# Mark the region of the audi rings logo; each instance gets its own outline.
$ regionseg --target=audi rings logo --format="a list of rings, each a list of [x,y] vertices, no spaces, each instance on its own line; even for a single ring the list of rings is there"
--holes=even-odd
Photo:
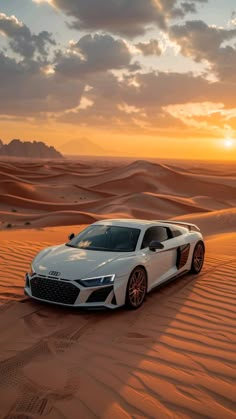
[[[60,276],[61,273],[56,271],[50,271],[49,274],[51,276],[55,276],[56,277]]]

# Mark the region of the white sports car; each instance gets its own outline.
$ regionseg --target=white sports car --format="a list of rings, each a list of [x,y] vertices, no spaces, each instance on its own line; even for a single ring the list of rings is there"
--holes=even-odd
[[[89,226],[77,235],[71,234],[68,243],[43,249],[33,260],[30,272],[26,274],[25,289],[25,294],[32,298],[46,302],[75,307],[99,307],[115,308],[125,305],[132,309],[136,309],[141,306],[147,293],[157,286],[188,272],[197,274],[201,271],[204,261],[205,248],[203,238],[198,227],[194,224],[171,221],[149,221],[126,219],[99,221]]]

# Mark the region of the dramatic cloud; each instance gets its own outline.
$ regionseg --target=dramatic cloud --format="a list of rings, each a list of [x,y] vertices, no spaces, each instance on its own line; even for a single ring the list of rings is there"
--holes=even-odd
[[[4,35],[3,49],[0,53],[0,115],[3,120],[17,119],[37,121],[43,119],[52,121],[74,124],[80,129],[101,128],[105,131],[157,135],[161,132],[163,136],[178,132],[180,136],[186,132],[199,135],[204,131],[211,135],[227,126],[235,127],[235,113],[236,53],[234,41],[236,29],[233,25],[234,14],[231,24],[225,28],[208,25],[201,20],[185,21],[186,14],[196,12],[197,6],[205,4],[205,0],[65,0],[37,0],[37,3],[47,2],[61,10],[60,14],[45,5],[41,7],[31,4],[36,13],[51,13],[55,21],[67,21],[58,36],[58,27],[54,28],[54,39],[42,22],[42,31],[36,34],[14,16],[0,15],[0,35]],[[151,35],[132,40],[128,39],[145,32],[152,27]],[[72,27],[81,30],[72,32],[68,25],[73,22]],[[49,27],[49,17],[45,21]],[[72,37],[77,40],[68,42]],[[88,29],[91,33],[84,35]],[[182,22],[175,20],[180,17]],[[161,56],[158,60],[155,56]]]
[[[127,76],[122,80],[118,80],[112,73],[103,73],[91,75],[89,82],[90,88],[84,92],[84,96],[90,105],[83,108],[79,107],[62,114],[55,116],[58,121],[85,126],[90,126],[107,129],[114,129],[120,132],[141,132],[152,135],[163,130],[177,130],[181,133],[185,130],[202,128],[211,135],[211,127],[210,122],[205,124],[200,120],[201,112],[213,115],[219,108],[222,116],[219,120],[214,119],[213,130],[222,128],[224,118],[229,115],[234,104],[234,85],[216,82],[212,83],[201,77],[195,77],[191,74],[167,73],[150,72],[145,74],[139,73]],[[221,102],[224,93],[225,105]],[[227,103],[230,109],[225,108]]]
[[[7,57],[0,53],[0,114],[34,116],[40,117],[48,112],[57,112],[62,111],[68,108],[73,108],[79,104],[85,85],[84,83],[77,81],[67,80],[66,83],[60,75],[55,74],[47,76],[35,61],[17,63],[14,59]]]
[[[153,55],[160,55],[162,54],[162,50],[160,46],[158,41],[154,39],[151,39],[150,41],[146,43],[140,42],[135,45],[136,48],[142,52],[144,56]]]
[[[223,42],[227,40],[231,40],[232,38],[236,37],[236,29],[227,30],[213,26],[209,26],[202,21],[198,20],[199,21],[187,21],[185,24],[172,26],[170,29],[170,33],[174,39],[181,47],[181,51],[184,55],[188,55],[193,57],[197,60],[207,59],[218,52]]]
[[[209,1],[207,0],[192,0],[188,1],[181,2],[181,7],[185,15],[186,14],[191,13],[195,13],[197,12],[197,8],[198,4],[196,3],[206,3]]]
[[[25,58],[32,58],[36,52],[41,56],[46,57],[48,53],[48,47],[51,43],[51,45],[55,45],[55,41],[53,40],[52,36],[49,32],[45,31],[41,32],[37,35],[32,34],[28,27],[22,23],[14,16],[10,16],[10,17],[3,13],[0,13],[0,33],[2,33],[9,38],[9,44],[11,48],[14,52],[19,54]]]
[[[194,102],[198,102],[204,98],[204,96],[207,98],[209,82],[201,77],[195,77],[190,73],[186,74],[176,73],[155,72],[154,71],[147,73],[139,73],[132,78],[127,76],[126,87],[124,93],[126,101],[129,105],[135,105],[142,108],[150,108],[162,106],[166,106],[170,104],[186,103],[191,101]],[[129,88],[131,79],[133,82]]]
[[[224,96],[224,103],[229,109],[235,106],[234,85],[229,83],[211,83],[202,77],[195,77],[190,73],[186,74],[158,72],[127,74],[120,78],[109,71],[85,72],[83,77],[70,77],[61,72],[57,68],[45,67],[35,61],[17,62],[13,59],[0,54],[0,114],[15,117],[20,115],[25,117],[50,118],[58,121],[85,126],[101,127],[126,132],[142,130],[147,133],[154,133],[161,129],[184,129],[185,125],[194,125],[197,114],[190,118],[181,117],[181,103],[184,109],[188,109],[187,104],[211,103],[212,109],[219,104]],[[73,44],[72,48],[77,50],[79,45],[88,45],[80,40],[77,44]],[[89,49],[83,48],[83,53],[87,52],[87,59]]]
[[[195,78],[189,74],[187,80],[183,75],[158,73],[138,74],[135,76],[128,76],[123,80],[118,80],[115,76],[110,73],[104,74],[96,75],[91,76],[89,83],[91,88],[86,94],[87,99],[91,101],[93,105],[82,112],[79,110],[73,110],[59,119],[72,123],[84,123],[102,126],[107,126],[107,121],[111,122],[117,126],[128,126],[128,122],[133,125],[138,123],[150,128],[147,129],[153,129],[156,124],[167,127],[170,120],[167,116],[167,112],[163,111],[163,106],[175,103],[184,103],[194,99],[198,91],[198,100],[202,95],[203,91],[207,89],[209,83],[200,78]],[[177,126],[178,122],[176,118],[175,125]],[[175,86],[179,86],[177,90]]]
[[[168,20],[177,17],[183,17],[185,12],[183,7],[177,5],[177,0],[125,0],[76,0],[52,0],[51,3],[56,7],[60,9],[70,17],[74,18],[73,27],[78,29],[103,30],[113,33],[124,35],[131,37],[142,34],[146,31],[146,27],[151,24],[155,24],[161,28],[165,28]]]
[[[225,41],[229,41],[236,37],[236,29],[225,29],[214,26],[209,26],[201,20],[197,21],[188,21],[181,25],[175,25],[171,27],[169,33],[172,39],[177,42],[181,49],[181,53],[186,56],[191,57],[198,62],[206,60],[210,63],[215,74],[222,79],[236,79],[235,75],[236,57],[236,50],[233,46],[227,45],[223,45]]]
[[[109,70],[110,69],[120,69],[124,68],[135,69],[139,67],[135,64],[134,66],[130,65],[132,57],[131,53],[126,43],[120,39],[115,39],[109,35],[100,35],[96,34],[94,35],[86,35],[80,39],[77,43],[71,42],[70,45],[70,49],[67,54],[59,53],[57,58],[56,71],[70,77],[75,77],[77,78],[92,73]]]
[[[193,3],[186,2],[183,2],[182,1],[181,6],[185,13],[195,13],[196,11],[196,5]]]

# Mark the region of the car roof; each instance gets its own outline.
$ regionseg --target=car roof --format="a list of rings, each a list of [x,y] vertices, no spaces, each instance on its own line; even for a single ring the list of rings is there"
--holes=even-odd
[[[112,226],[129,227],[142,229],[145,228],[155,226],[172,227],[173,229],[173,224],[168,224],[168,219],[166,222],[162,222],[157,220],[152,220],[132,219],[105,219],[107,220],[102,220],[95,223],[96,224],[110,225]],[[185,228],[181,227],[177,227],[181,230],[185,230]]]

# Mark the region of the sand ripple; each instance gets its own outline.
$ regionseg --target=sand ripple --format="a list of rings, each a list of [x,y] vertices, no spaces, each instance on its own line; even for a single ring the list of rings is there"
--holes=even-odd
[[[221,241],[209,241],[207,258],[204,270],[198,277],[188,275],[151,293],[143,307],[137,312],[120,311],[112,312],[101,311],[95,312],[68,310],[32,302],[26,299],[22,302],[6,304],[0,308],[0,375],[1,413],[3,418],[95,418],[205,418],[234,419],[236,408],[235,394],[236,386],[236,309],[235,305],[236,287],[236,236],[230,252],[217,253]],[[39,244],[13,242],[14,257],[8,244],[4,245],[4,260],[10,264],[9,277],[14,269],[22,275],[29,258],[48,242]]]

